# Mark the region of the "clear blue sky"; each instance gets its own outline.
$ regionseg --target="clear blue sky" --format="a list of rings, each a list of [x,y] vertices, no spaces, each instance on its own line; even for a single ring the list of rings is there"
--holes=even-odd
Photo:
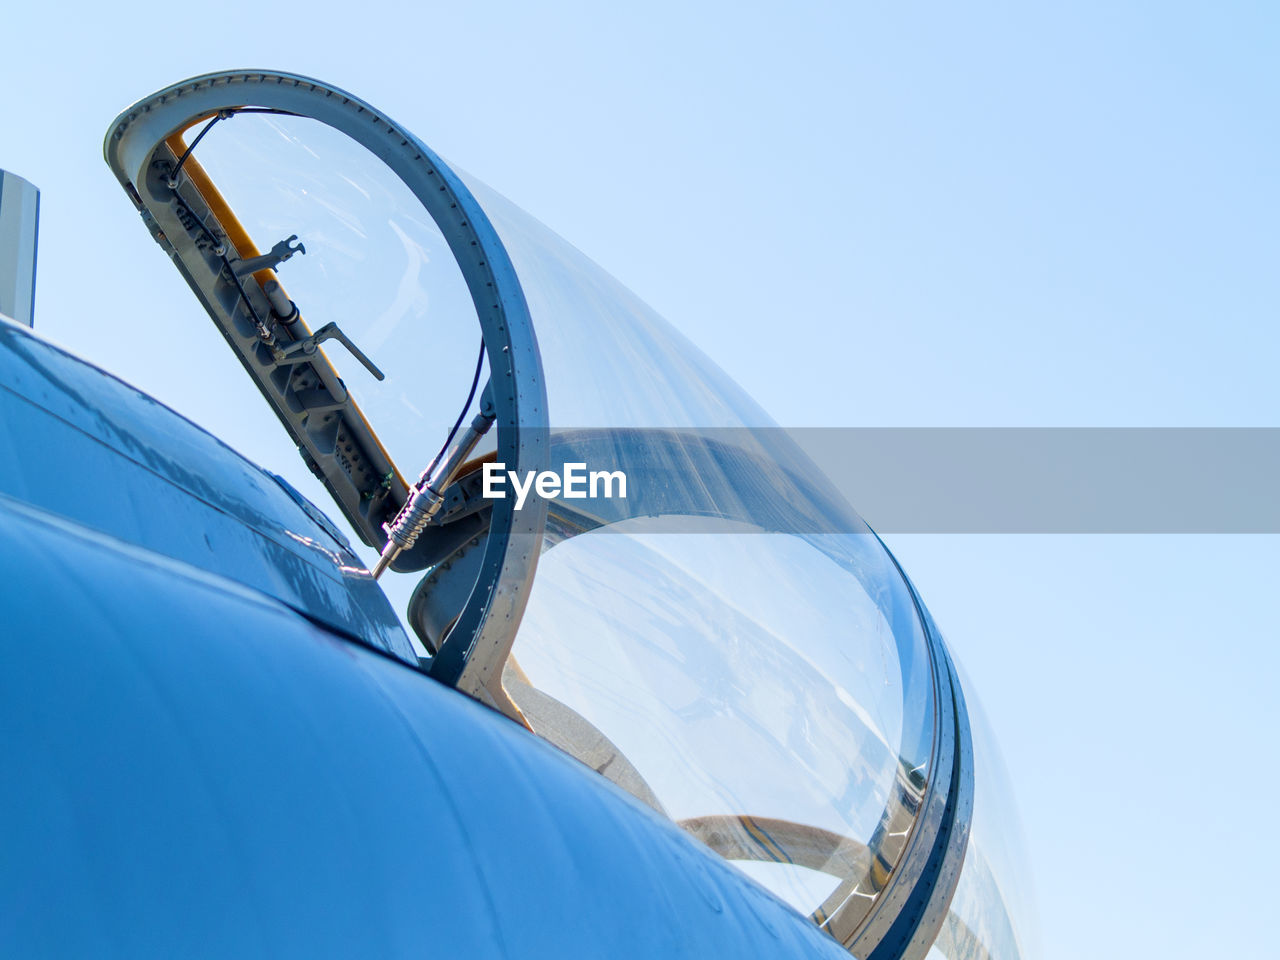
[[[44,190],[37,327],[201,420],[201,400],[183,400],[179,373],[156,366],[174,323],[222,351],[101,162],[102,133],[124,105],[172,81],[217,68],[272,67],[317,76],[362,95],[575,243],[682,328],[785,425],[1280,425],[1277,389],[1280,186],[1280,9],[1271,3],[881,4],[361,4],[223,3],[212,6],[20,5],[6,12],[0,75],[0,163]],[[1045,958],[1255,956],[1269,952],[1279,842],[1271,825],[1279,664],[1274,604],[1280,537],[1019,537],[896,537],[891,540],[979,690],[1016,782],[1039,905]]]

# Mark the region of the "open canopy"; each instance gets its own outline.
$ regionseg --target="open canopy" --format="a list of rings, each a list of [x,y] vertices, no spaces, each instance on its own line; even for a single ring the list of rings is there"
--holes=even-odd
[[[381,549],[417,478],[477,410],[496,425],[447,480],[440,509],[390,569],[419,580],[408,615],[430,655],[429,671],[522,723],[678,823],[818,922],[859,955],[923,956],[942,930],[966,851],[973,779],[967,713],[948,655],[910,584],[884,546],[747,395],[650,308],[566,242],[485,185],[451,168],[411,134],[362,101],[312,80],[276,73],[229,73],[188,80],[133,106],[108,131],[106,157],[159,244],[169,254],[357,535]],[[483,464],[495,460],[520,475],[577,462],[626,473],[627,497],[517,501],[482,497]],[[948,956],[1017,955],[951,921]],[[275,429],[266,417],[243,428]]]

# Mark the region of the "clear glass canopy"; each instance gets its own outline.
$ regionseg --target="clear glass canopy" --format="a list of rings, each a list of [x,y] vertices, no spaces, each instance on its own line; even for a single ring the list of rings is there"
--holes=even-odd
[[[869,910],[907,847],[929,779],[935,732],[934,666],[915,600],[886,549],[846,506],[828,498],[824,479],[797,449],[777,439],[768,416],[688,340],[577,250],[485,185],[464,178],[500,234],[514,264],[539,338],[554,444],[602,434],[627,448],[675,489],[659,516],[636,515],[589,523],[553,503],[534,585],[500,682],[528,726],[680,825],[819,923],[855,924]],[[471,296],[440,230],[406,186],[369,151],[319,122],[295,116],[244,114],[219,123],[192,153],[261,251],[295,234],[307,250],[279,267],[280,278],[312,330],[334,321],[386,376],[379,382],[339,345],[323,347],[403,476],[412,480],[436,452],[464,397],[481,339]],[[991,889],[981,867],[967,864],[954,911],[998,957],[1008,956],[1000,930],[981,926]],[[758,469],[750,475],[754,492],[727,503],[715,490],[742,490],[744,477],[719,459],[682,453],[708,427]],[[781,532],[759,519],[771,496],[807,516],[842,512],[838,524]],[[645,431],[660,431],[670,444],[635,442]],[[782,473],[802,483],[771,487]],[[680,521],[682,501],[699,506]]]
[[[402,473],[417,475],[441,443],[461,404],[479,351],[480,333],[468,288],[439,228],[401,179],[362,146],[324,124],[308,118],[267,114],[239,114],[216,124],[186,162],[203,168],[258,248],[262,252],[294,234],[306,250],[278,267],[278,279],[312,331],[335,322],[386,377],[381,382],[341,346],[328,342],[324,350]]]
[[[548,541],[514,650],[519,678],[574,711],[611,740],[645,786],[641,795],[803,911],[821,919],[847,904],[868,906],[900,854],[927,777],[933,725],[930,663],[921,625],[906,586],[878,540],[855,517],[830,527],[862,533],[765,533],[748,498],[736,498],[716,517],[688,516],[688,533],[672,515],[637,516],[583,533],[574,523],[557,526],[554,504]],[[817,473],[803,455],[781,443],[765,413],[702,353],[639,299],[565,241],[481,183],[468,180],[515,263],[540,341],[554,438],[571,439],[588,428],[602,427],[625,439],[633,429],[698,440],[709,427],[718,441],[733,445],[765,475],[778,467],[803,476]],[[679,443],[666,448],[650,441],[643,452],[670,484],[689,488],[691,502],[709,488],[741,489],[745,479],[704,458],[683,459]],[[797,489],[775,492],[794,501]]]
[[[1013,801],[1014,791],[992,730],[968,677],[959,669],[966,694],[974,750],[975,772],[974,816],[963,869],[946,919],[929,957],[944,957],[948,960],[1013,960],[1040,955],[1040,943],[1033,895],[1018,814]]]

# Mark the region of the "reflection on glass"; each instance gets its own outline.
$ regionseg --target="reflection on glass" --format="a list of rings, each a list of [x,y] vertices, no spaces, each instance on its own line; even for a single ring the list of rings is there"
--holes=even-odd
[[[809,517],[833,510],[814,466],[797,450],[742,430],[734,435],[746,462],[762,464],[752,495],[703,514],[699,534],[656,533],[643,516],[598,527],[553,509],[531,599],[501,683],[530,727],[673,820],[843,939],[868,911],[904,851],[927,781],[934,723],[930,657],[910,592],[873,534],[748,534],[760,501],[778,497]],[[349,139],[311,120],[243,114],[220,123],[195,154],[261,251],[295,233],[308,251],[280,267],[280,278],[312,330],[332,321],[387,374],[379,384],[338,345],[324,348],[402,473],[412,479],[438,447],[464,393],[481,338],[468,291],[444,239],[421,205],[385,166]],[[567,442],[596,427],[629,444],[625,428],[666,428],[678,440],[696,428],[769,427],[769,417],[725,375],[647,306],[564,241],[482,184],[468,180],[510,252],[534,320],[555,434]],[[740,489],[742,480],[701,459],[692,470],[664,461],[651,445],[649,466],[688,493]],[[813,483],[779,486],[783,471]],[[866,529],[845,517],[838,529]]]
[[[1019,822],[1013,803],[1013,793],[999,750],[971,681],[960,670],[972,732],[975,772],[974,817],[963,869],[946,923],[934,946],[949,960],[1016,960],[1038,954],[1038,932]]]
[[[902,578],[873,534],[746,534],[772,498],[810,518],[834,509],[848,512],[832,529],[865,529],[843,502],[836,509],[821,491],[823,481],[807,458],[765,430],[772,422],[756,403],[660,316],[569,244],[478,181],[468,180],[512,257],[534,320],[543,360],[554,442],[575,443],[611,430],[618,448],[644,458],[645,472],[675,489],[661,523],[638,516],[595,529],[553,504],[547,545],[503,683],[533,727],[674,820],[820,923],[841,911],[840,935],[847,934],[871,905],[905,846],[927,778],[933,727],[931,669],[918,615]],[[743,462],[760,465],[749,478],[729,475],[699,451],[699,428],[731,428],[715,440],[739,445]],[[699,505],[698,533],[669,533],[681,498]],[[640,445],[629,428],[664,428],[661,442],[649,433]],[[781,484],[784,471],[813,485]]]
[[[543,363],[552,425],[564,428],[767,427],[775,425],[759,405],[687,339],[643,301],[570,244],[486,185],[458,170],[489,216],[513,260],[532,315]]]
[[[566,540],[544,555],[514,653],[521,675],[507,687],[519,704],[521,681],[567,706],[610,739],[644,784],[643,798],[733,859],[771,864],[751,867],[752,874],[807,914],[841,905],[827,902],[844,880],[867,878],[873,866],[868,847],[895,859],[901,841],[890,837],[885,812],[900,810],[904,796],[918,798],[929,745],[927,654],[909,597],[875,537],[868,534],[815,538],[743,533],[646,534],[640,519]]]
[[[344,135],[317,121],[291,116],[240,114],[219,123],[200,143],[192,157],[204,168],[261,251],[294,234],[307,250],[278,267],[279,278],[311,331],[333,321],[387,376],[380,383],[342,347],[331,341],[322,346],[403,475],[412,481],[439,447],[466,393],[480,344],[479,326],[465,281],[437,226],[413,194],[383,162]]]

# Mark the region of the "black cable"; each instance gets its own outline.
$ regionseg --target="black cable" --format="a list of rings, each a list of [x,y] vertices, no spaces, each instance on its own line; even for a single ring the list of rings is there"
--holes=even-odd
[[[222,262],[236,288],[240,298],[247,308],[258,330],[261,339],[268,341],[271,336],[271,332],[264,321],[258,314],[247,294],[242,283],[229,259],[224,253],[221,257]],[[206,233],[211,235],[206,227]]]
[[[473,378],[467,399],[443,445],[433,459],[423,475],[426,479],[431,476],[440,460],[447,452],[474,400],[483,364],[485,352],[485,344],[482,336]]]
[[[195,148],[216,123],[240,113],[271,114],[297,116],[291,112],[270,108],[241,107],[221,110],[204,126],[191,143],[187,147],[177,163],[169,178],[171,182],[176,182],[177,177],[186,161]]]
[[[168,179],[170,187],[176,194],[178,176],[183,166],[196,147],[217,122],[231,117],[239,113],[270,114],[292,116],[298,115],[288,111],[271,108],[241,107],[221,110],[204,126],[184,151]],[[264,339],[270,336],[269,328],[258,314],[247,294],[228,257],[224,252],[219,255],[223,264],[236,288],[240,298],[248,310],[260,334]],[[220,249],[225,250],[225,241],[218,240],[200,218],[195,221],[214,246],[215,254]]]
[[[232,115],[232,111],[219,111],[202,129],[187,147],[178,161],[169,178],[171,186],[175,186],[181,169],[192,152],[210,130],[220,121]]]

